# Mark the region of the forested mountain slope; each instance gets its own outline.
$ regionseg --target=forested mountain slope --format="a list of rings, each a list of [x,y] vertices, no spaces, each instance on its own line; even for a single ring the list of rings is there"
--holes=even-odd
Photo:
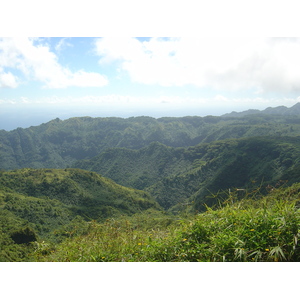
[[[153,208],[159,208],[157,204],[146,192],[124,187],[117,184],[111,180],[103,177],[95,173],[77,169],[21,169],[16,171],[0,172],[0,187],[2,192],[16,193],[31,197],[58,200],[79,215],[85,216],[90,219],[98,219],[104,218],[115,213],[121,213],[130,214],[144,209]]]
[[[95,173],[82,170],[72,169],[59,170],[51,169],[21,169],[14,171],[0,172],[0,261],[11,261],[20,260],[33,250],[29,243],[44,239],[57,242],[76,233],[81,234],[86,230],[91,220],[103,221],[107,218],[132,215],[150,209],[158,212],[162,209],[146,192],[123,187]]]
[[[206,197],[221,190],[232,188],[245,188],[260,185],[276,184],[280,180],[288,181],[289,184],[300,181],[300,139],[296,137],[250,137],[252,138],[231,139],[209,143],[205,143],[186,148],[176,148],[168,147],[159,143],[154,143],[139,150],[133,150],[116,148],[108,150],[93,159],[79,161],[74,164],[75,167],[94,171],[112,179],[123,185],[149,191],[163,207],[169,208],[178,203],[194,201],[195,208],[200,209],[203,202],[208,203],[212,201]]]
[[[300,132],[300,116],[270,115],[263,115],[249,115],[242,118],[209,116],[205,117],[164,118],[156,119],[148,117],[134,117],[126,119],[118,118],[92,118],[88,117],[74,118],[63,121],[56,119],[47,123],[25,129],[21,128],[10,131],[0,130],[0,169],[6,170],[29,167],[34,168],[64,168],[81,159],[91,158],[110,148],[121,147],[131,149],[140,149],[154,142],[159,142],[168,146],[177,147],[185,147],[230,138],[236,138],[256,136],[298,136]]]

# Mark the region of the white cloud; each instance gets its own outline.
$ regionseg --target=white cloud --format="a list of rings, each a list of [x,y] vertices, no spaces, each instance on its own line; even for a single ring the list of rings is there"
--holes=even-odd
[[[228,98],[222,95],[219,94],[215,96],[213,100],[221,102],[228,102]]]
[[[4,69],[8,67],[16,69],[22,72],[27,78],[43,82],[45,88],[65,88],[69,86],[81,86],[79,87],[92,86],[101,87],[108,83],[107,79],[102,75],[98,73],[81,71],[73,72],[58,63],[56,55],[50,51],[48,46],[43,44],[39,41],[33,39],[23,38],[2,38],[0,41],[0,68]],[[4,77],[0,77],[0,84],[2,87],[9,78],[13,87],[16,87],[16,80],[13,86],[12,76],[11,72],[6,74],[10,74],[10,78]],[[38,45],[33,45],[35,41]]]
[[[12,73],[8,72],[0,72],[0,88],[6,87],[11,88],[16,88],[18,84],[17,85],[17,80],[15,76]]]
[[[55,50],[58,52],[60,52],[67,47],[73,47],[73,45],[71,43],[67,42],[67,39],[69,38],[64,38],[60,39],[58,43],[55,46]]]
[[[177,38],[165,39],[153,38],[148,41],[140,41],[134,38],[102,38],[95,41],[96,51],[100,58],[100,64],[110,63],[114,61],[119,62],[121,69],[129,73],[132,81],[147,84],[156,84],[164,86],[179,86],[191,84],[200,87],[210,87],[221,90],[230,90],[253,89],[259,92],[300,92],[300,54],[300,40],[284,38],[260,39],[210,38]]]
[[[146,116],[149,109],[164,110],[168,109],[171,110],[176,108],[188,111],[192,114],[203,108],[213,111],[219,108],[223,108],[224,113],[230,112],[232,110],[245,110],[250,108],[259,109],[263,109],[269,106],[274,107],[281,105],[289,107],[300,101],[300,97],[288,98],[276,97],[278,98],[248,97],[235,97],[229,99],[223,95],[219,94],[214,97],[210,97],[164,96],[134,96],[114,94],[110,94],[106,95],[98,96],[93,95],[79,96],[65,96],[63,97],[54,95],[50,96],[39,97],[38,99],[32,99],[27,97],[23,97],[12,99],[0,99],[0,103],[5,104],[11,104],[34,105],[38,104],[43,105],[53,105],[59,107],[67,106],[65,107],[77,106],[83,109],[93,110],[98,113],[105,109],[122,111],[127,109],[143,111]]]

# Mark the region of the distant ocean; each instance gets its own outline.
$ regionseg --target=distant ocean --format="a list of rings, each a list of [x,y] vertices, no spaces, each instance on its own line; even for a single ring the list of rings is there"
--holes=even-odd
[[[135,116],[148,116],[156,118],[165,117],[201,116],[212,115],[217,116],[228,112],[217,108],[213,109],[195,109],[187,107],[185,108],[170,108],[162,110],[158,109],[145,110],[141,108],[133,109],[132,107],[127,109],[123,108],[121,110],[117,107],[113,109],[111,108],[96,106],[80,106],[76,105],[72,106],[63,106],[65,107],[50,105],[45,106],[35,105],[27,105],[17,106],[9,104],[11,105],[0,105],[0,130],[5,130],[9,131],[19,127],[26,128],[48,122],[56,118],[59,118],[63,120],[73,117],[81,117],[85,116],[96,117],[116,117],[127,118]]]

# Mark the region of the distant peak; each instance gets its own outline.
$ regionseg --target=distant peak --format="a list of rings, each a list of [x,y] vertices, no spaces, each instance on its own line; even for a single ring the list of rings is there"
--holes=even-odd
[[[286,106],[280,105],[282,106],[273,107],[269,107],[263,110],[254,109],[250,109],[245,111],[240,112],[236,112],[234,111],[230,113],[222,115],[224,117],[242,117],[246,115],[253,114],[264,114],[283,115],[296,115],[300,114],[300,102],[299,102],[292,106],[293,107],[287,108]]]

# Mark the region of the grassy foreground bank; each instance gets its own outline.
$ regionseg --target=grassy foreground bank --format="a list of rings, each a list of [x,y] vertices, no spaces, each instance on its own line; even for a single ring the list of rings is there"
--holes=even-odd
[[[103,223],[90,222],[85,224],[85,230],[80,235],[76,235],[76,227],[69,237],[57,245],[44,242],[35,242],[35,249],[31,256],[30,260],[39,261],[67,261],[100,262],[191,262],[225,261],[256,262],[268,261],[272,262],[285,261],[300,261],[300,254],[298,241],[300,233],[300,212],[298,205],[300,194],[300,184],[298,183],[290,187],[274,189],[266,196],[262,196],[256,191],[239,201],[236,193],[231,193],[218,209],[207,208],[206,212],[193,216],[187,216],[177,217],[151,211],[124,218],[110,219]]]

